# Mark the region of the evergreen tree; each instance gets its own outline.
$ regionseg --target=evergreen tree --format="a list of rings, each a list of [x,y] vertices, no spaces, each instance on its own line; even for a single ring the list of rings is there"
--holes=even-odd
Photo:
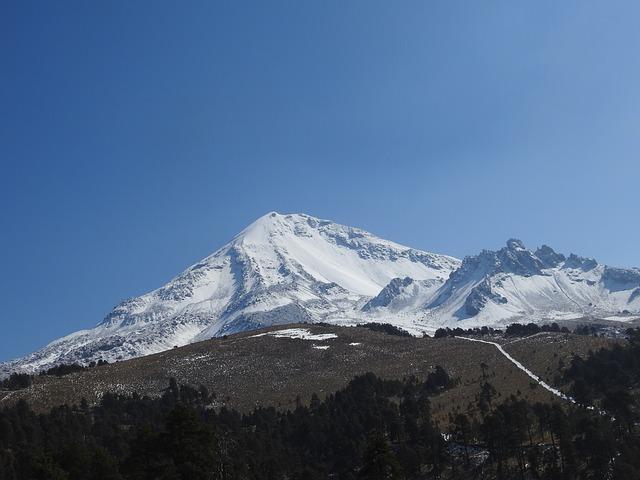
[[[399,480],[403,478],[400,465],[397,459],[390,449],[388,444],[384,437],[378,433],[374,433],[369,437],[363,457],[362,467],[358,474],[358,480]]]

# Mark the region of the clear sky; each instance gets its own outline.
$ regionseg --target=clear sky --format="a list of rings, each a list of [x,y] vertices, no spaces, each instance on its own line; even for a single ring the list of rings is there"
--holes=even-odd
[[[266,211],[302,212],[367,229],[378,235],[417,248],[460,256],[501,246],[508,237],[518,237],[531,247],[547,242],[561,252],[583,254],[614,265],[640,266],[639,182],[640,178],[640,4],[632,1],[348,1],[112,1],[106,2],[9,0],[0,5],[0,171],[0,361],[24,354],[62,335],[97,323],[117,302],[158,287],[187,266],[212,252]]]

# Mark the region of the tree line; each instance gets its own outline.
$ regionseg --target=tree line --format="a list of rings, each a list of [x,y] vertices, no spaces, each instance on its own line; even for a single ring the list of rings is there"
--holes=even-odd
[[[91,362],[86,366],[75,363],[69,364],[59,364],[42,371],[38,373],[38,376],[54,376],[61,377],[73,373],[108,364],[109,363],[103,360],[99,360],[98,362]],[[30,387],[33,383],[34,375],[23,373],[14,372],[0,382],[0,390],[7,390],[14,391]]]
[[[496,329],[486,326],[463,329],[459,327],[451,328],[440,328],[435,331],[434,338],[439,338],[459,336],[498,335],[503,335],[513,337],[524,337],[544,332],[565,333],[573,333],[583,335],[589,335],[597,331],[587,326],[579,326],[572,332],[565,326],[561,327],[555,322],[552,323],[540,325],[533,323],[524,324],[516,323],[508,325],[504,331],[500,329]]]

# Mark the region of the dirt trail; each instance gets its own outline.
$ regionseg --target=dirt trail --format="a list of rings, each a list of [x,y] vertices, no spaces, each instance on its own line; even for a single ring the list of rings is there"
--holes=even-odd
[[[575,404],[577,402],[572,397],[568,396],[557,389],[549,385],[539,377],[529,370],[521,363],[514,358],[508,353],[504,349],[501,345],[495,342],[459,336],[455,336],[457,338],[469,341],[483,343],[495,346],[503,355],[517,367],[538,383],[541,386],[556,396],[562,399]]]

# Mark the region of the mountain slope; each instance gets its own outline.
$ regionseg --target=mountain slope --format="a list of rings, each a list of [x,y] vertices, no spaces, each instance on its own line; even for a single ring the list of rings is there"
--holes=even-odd
[[[283,215],[272,212],[254,222],[218,251],[189,268],[161,288],[124,302],[116,307],[94,328],[77,332],[57,340],[27,357],[0,365],[0,377],[12,371],[35,371],[60,363],[122,360],[154,353],[217,336],[259,328],[297,322],[326,322],[345,325],[371,321],[392,323],[417,334],[433,331],[440,326],[500,326],[514,321],[539,322],[586,317],[606,318],[627,321],[640,314],[640,269],[613,268],[573,254],[567,257],[546,246],[529,251],[520,240],[509,240],[504,248],[467,257],[462,262],[452,257],[428,253],[399,245],[358,229],[301,214]]]
[[[573,254],[566,258],[546,245],[534,251],[527,250],[521,240],[508,240],[506,247],[496,251],[483,251],[479,255],[466,257],[459,268],[453,272],[446,282],[435,289],[428,289],[413,296],[407,307],[395,312],[419,317],[421,322],[432,326],[443,325],[454,325],[466,327],[480,325],[498,325],[516,321],[544,321],[583,317],[593,317],[629,320],[631,315],[640,313],[640,270],[615,268]],[[404,279],[402,288],[394,288],[394,281],[366,305],[382,303],[392,305],[396,302],[406,303],[407,287],[415,284],[409,279]],[[377,307],[378,314],[383,314],[384,307]]]
[[[164,286],[147,294],[126,301],[115,307],[97,327],[69,335],[24,358],[2,365],[2,371],[20,370],[33,371],[58,363],[120,360],[154,353],[210,337],[273,325],[296,322],[342,320],[360,315],[360,308],[394,278],[406,276],[440,286],[460,263],[456,258],[419,251],[378,238],[364,231],[301,214],[283,215],[273,212],[260,218],[218,251],[189,268]]]

